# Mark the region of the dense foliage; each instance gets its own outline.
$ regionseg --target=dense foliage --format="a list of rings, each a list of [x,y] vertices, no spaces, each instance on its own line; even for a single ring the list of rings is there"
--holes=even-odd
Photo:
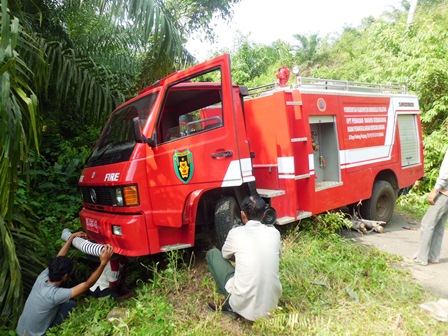
[[[214,313],[208,309],[206,302],[221,303],[222,297],[216,293],[214,281],[207,267],[203,251],[197,247],[192,253],[169,252],[158,262],[151,260],[142,261],[140,267],[150,272],[149,281],[139,281],[135,295],[127,300],[116,302],[107,298],[99,299],[86,297],[63,324],[49,330],[48,335],[194,335],[202,336],[295,335],[443,335],[447,326],[435,320],[419,307],[420,303],[436,300],[433,296],[415,284],[410,273],[396,266],[403,262],[399,258],[365,246],[348,241],[335,234],[319,236],[288,227],[282,234],[283,247],[280,268],[280,278],[283,285],[283,293],[278,307],[269,318],[251,323],[242,319],[232,319],[220,312]]]
[[[204,1],[186,0],[182,2],[190,10],[186,12],[170,10],[162,1],[144,0],[118,1],[114,0],[76,1],[45,0],[36,2],[32,0],[15,1],[1,0],[0,98],[0,248],[1,252],[0,323],[8,321],[14,325],[14,318],[21,311],[23,286],[27,292],[36,275],[56,249],[55,245],[61,228],[75,222],[80,206],[76,183],[82,166],[106,119],[112,110],[144,85],[192,62],[193,58],[183,47],[186,37],[198,30],[208,31],[208,24],[215,12],[224,17],[231,13],[229,5],[237,0],[206,1],[207,17],[202,14]],[[185,28],[179,25],[180,19],[189,23]]]
[[[447,148],[448,139],[444,125],[448,116],[448,82],[447,59],[448,37],[446,28],[448,27],[448,4],[441,0],[423,0],[419,2],[411,26],[407,23],[409,4],[406,0],[402,2],[402,8],[394,8],[384,13],[381,18],[375,19],[371,17],[365,18],[359,27],[346,27],[341,34],[333,34],[323,37],[313,34],[305,35],[299,34],[293,35],[297,42],[290,45],[279,40],[270,45],[261,45],[250,41],[248,37],[238,35],[235,39],[235,50],[221,50],[232,54],[233,76],[235,83],[251,87],[274,82],[277,68],[282,65],[299,65],[303,76],[378,83],[393,83],[406,84],[410,92],[417,94],[419,98],[423,125],[426,179],[418,186],[423,192],[433,185],[444,154]]]
[[[382,83],[406,83],[411,91],[416,93],[419,98],[422,115],[424,142],[426,180],[418,186],[423,190],[433,185],[443,156],[448,147],[447,136],[444,124],[448,116],[447,85],[448,74],[447,69],[447,54],[448,42],[446,28],[448,24],[448,5],[443,1],[419,1],[419,7],[414,18],[412,25],[408,26],[406,21],[407,16],[397,10],[387,14],[383,20],[365,20],[362,26],[356,29],[348,29],[334,42],[331,53],[326,64],[312,69],[313,76],[319,77]]]
[[[213,37],[209,24],[214,14],[225,18],[232,14],[230,5],[239,0],[216,0],[212,1],[190,0],[175,1],[137,0],[128,1],[106,0],[84,1],[31,0],[13,1],[1,0],[0,80],[0,284],[0,323],[13,325],[23,302],[22,287],[28,291],[37,273],[58,249],[60,232],[63,227],[79,228],[78,212],[81,206],[76,183],[83,165],[110,111],[141,88],[177,69],[185,67],[194,61],[183,45],[188,37],[200,32],[205,39]],[[411,27],[406,22],[409,3],[403,0],[403,7],[387,12],[380,19],[366,18],[360,27],[347,27],[341,34],[324,36],[295,34],[297,43],[291,45],[280,40],[268,45],[253,43],[247,36],[237,35],[234,49],[222,51],[231,53],[234,82],[251,87],[274,82],[276,70],[282,65],[300,64],[302,75],[372,82],[389,82],[408,83],[409,89],[419,95],[424,131],[425,169],[428,179],[419,185],[420,192],[425,192],[434,182],[447,145],[447,136],[442,124],[448,117],[447,71],[448,27],[448,4],[440,0],[420,0]]]

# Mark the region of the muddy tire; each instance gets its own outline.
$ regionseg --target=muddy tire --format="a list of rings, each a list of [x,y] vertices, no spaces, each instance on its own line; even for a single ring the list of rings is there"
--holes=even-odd
[[[240,225],[242,224],[240,216],[240,209],[236,200],[232,197],[223,197],[217,204],[215,210],[215,245],[220,251],[227,237],[228,232],[236,225]]]
[[[380,221],[388,222],[391,218],[393,214],[396,200],[396,194],[393,188],[389,182],[381,180],[375,182],[373,189],[371,198],[367,200],[363,201],[363,204],[360,209],[361,215],[364,219]]]

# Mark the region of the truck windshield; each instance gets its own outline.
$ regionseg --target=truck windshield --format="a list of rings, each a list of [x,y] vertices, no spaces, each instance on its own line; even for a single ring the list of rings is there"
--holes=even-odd
[[[143,128],[148,118],[153,105],[157,97],[158,91],[134,101],[114,111],[105,127],[99,140],[92,154],[87,161],[87,167],[116,163],[129,160],[136,143],[134,133],[133,119],[138,116]]]

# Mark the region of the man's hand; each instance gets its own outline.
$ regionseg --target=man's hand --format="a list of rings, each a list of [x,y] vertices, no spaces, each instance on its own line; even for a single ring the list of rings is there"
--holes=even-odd
[[[87,238],[87,236],[84,232],[80,231],[81,232],[72,233],[60,250],[57,255],[58,256],[66,256],[70,248],[72,242],[74,238],[79,237],[83,238]]]
[[[99,258],[100,256],[100,265],[91,275],[85,282],[83,282],[72,288],[70,298],[73,298],[83,293],[93,286],[100,276],[113,254],[113,250],[112,246],[108,245],[104,245],[104,247],[101,252]]]
[[[79,232],[77,232],[72,234],[73,238],[78,237],[82,238],[87,239],[87,236],[85,232],[81,231]]]
[[[108,245],[105,245],[103,249],[102,248],[99,258],[100,256],[100,262],[102,265],[106,265],[109,261],[111,258],[113,254],[113,248],[112,246],[107,244]]]
[[[428,194],[427,198],[428,202],[432,205],[434,205],[435,199],[439,193],[439,190],[433,189],[435,190],[433,190]]]

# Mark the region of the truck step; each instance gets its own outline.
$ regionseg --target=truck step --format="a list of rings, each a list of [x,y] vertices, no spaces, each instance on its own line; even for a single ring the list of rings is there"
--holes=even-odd
[[[299,211],[297,216],[297,220],[298,220],[310,217],[313,215],[312,212],[306,211]]]
[[[257,189],[258,194],[259,192],[260,197],[269,198],[285,195],[285,190],[281,190],[263,189]]]
[[[161,247],[161,251],[164,252],[175,250],[183,249],[188,248],[194,246],[191,244],[172,244],[174,245],[169,245],[163,246]]]
[[[285,216],[286,217],[277,218],[276,222],[275,224],[279,225],[283,225],[291,223],[297,220],[293,217]]]
[[[277,218],[276,223],[278,225],[283,225],[291,223],[301,219],[307,218],[312,216],[312,213],[308,211],[299,211],[299,212],[296,218],[288,216],[280,217],[282,218]]]

